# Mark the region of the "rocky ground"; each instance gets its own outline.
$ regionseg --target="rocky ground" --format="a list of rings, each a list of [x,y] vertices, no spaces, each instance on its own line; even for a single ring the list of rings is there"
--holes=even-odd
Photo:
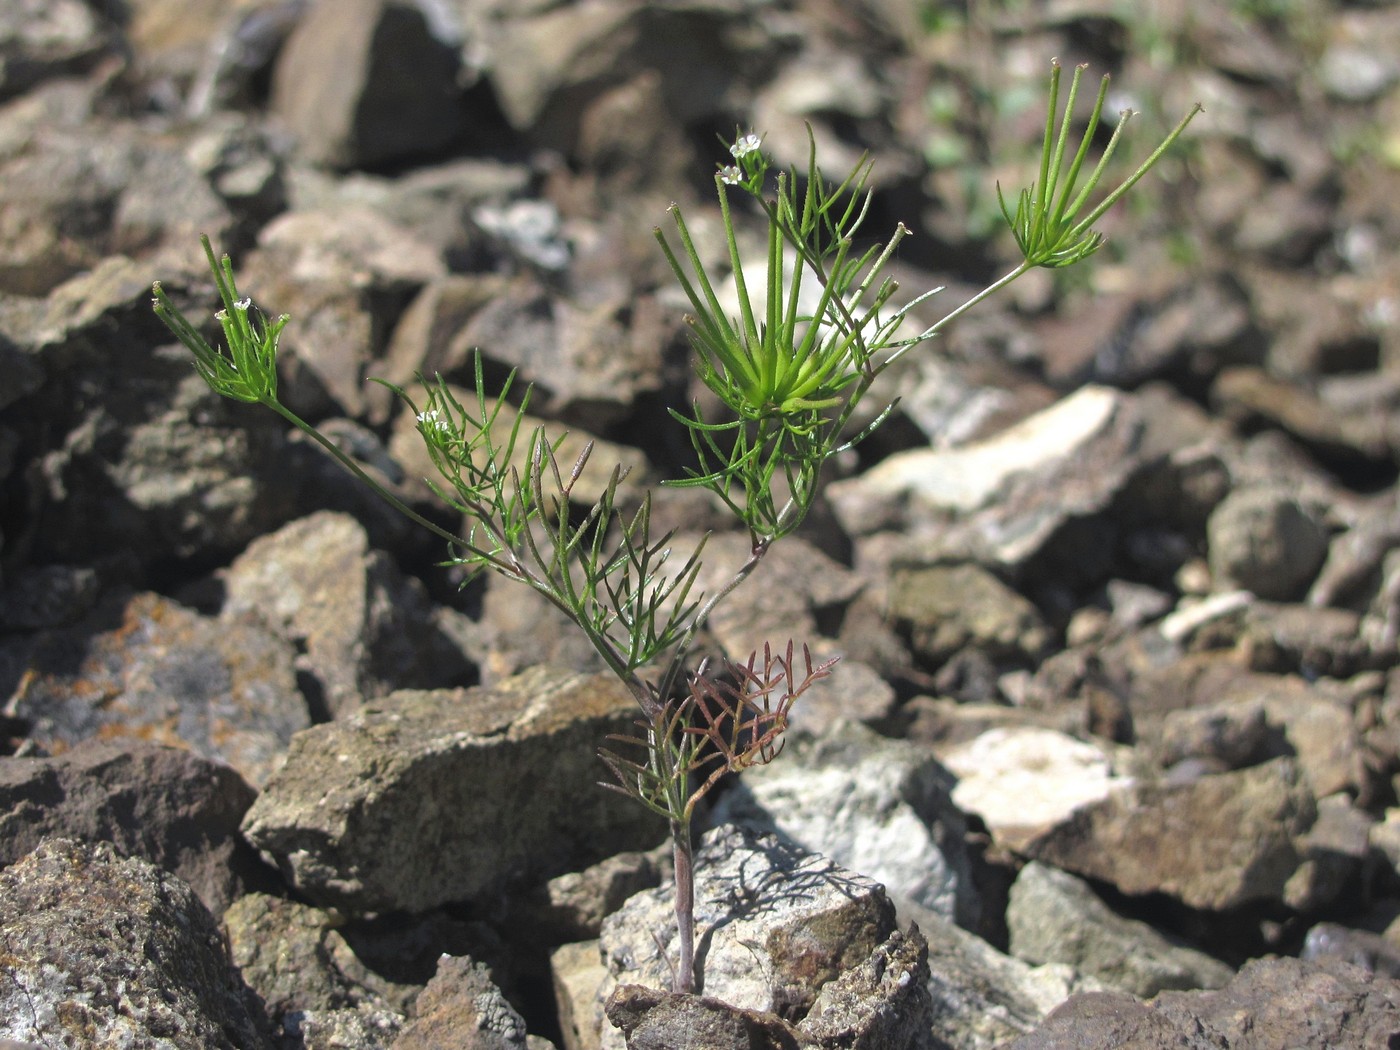
[[[1234,0],[1219,5],[788,0],[283,2],[27,0],[0,10],[0,948],[0,1045],[54,1048],[783,1047],[1389,1047],[1400,1040],[1400,257],[1400,11],[1338,0]],[[514,368],[536,386],[531,412],[631,470],[626,499],[684,468],[685,438],[663,410],[694,395],[678,295],[650,233],[676,199],[714,250],[716,136],[754,127],[783,164],[805,160],[805,121],[833,173],[869,149],[876,162],[875,228],[911,227],[896,268],[910,295],[941,284],[949,307],[1014,262],[994,194],[1033,179],[1050,58],[1114,74],[1110,107],[1140,110],[1124,147],[1136,161],[1197,100],[1206,111],[1135,197],[1102,222],[1110,244],[1084,268],[1033,275],[900,364],[884,392],[902,401],[883,429],[838,465],[819,513],[714,617],[708,647],[735,656],[793,636],[841,663],[802,703],[787,754],[718,794],[697,887],[705,997],[669,997],[667,857],[656,820],[601,788],[595,748],[634,713],[581,641],[525,590],[490,579],[459,589],[432,537],[395,516],[272,413],[217,400],[149,310],[152,281],[204,317],[214,301],[198,235],[234,254],[243,291],[292,321],[283,341],[283,397],[414,506],[436,516],[413,419],[367,377],[407,382],[418,370],[468,384],[478,346],[492,383]],[[714,527],[707,566],[733,569],[748,544],[690,490],[660,489],[656,514],[685,538]]]

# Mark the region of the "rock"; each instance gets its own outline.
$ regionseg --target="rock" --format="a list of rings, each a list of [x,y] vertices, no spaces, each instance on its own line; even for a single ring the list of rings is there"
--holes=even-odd
[[[619,985],[607,1002],[607,1019],[624,1033],[628,1050],[663,1050],[682,1045],[699,1049],[725,1050],[738,1046],[784,1050],[800,1045],[814,1048],[867,1047],[871,1050],[921,1050],[932,1047],[930,1005],[927,987],[927,944],[915,926],[907,937],[897,932],[876,949],[868,961],[827,983],[807,1016],[794,1026],[775,1014],[736,1007],[717,998],[660,991],[638,985]]]
[[[91,740],[55,758],[19,757],[0,758],[0,867],[12,864],[50,838],[58,837],[90,843],[110,842],[126,855],[143,859],[184,880],[216,917],[247,889],[271,882],[270,875],[237,832],[238,824],[256,794],[232,768],[194,756],[187,751],[134,741],[123,743]]]
[[[0,98],[8,99],[51,77],[79,74],[91,69],[100,58],[113,52],[119,40],[113,26],[103,21],[98,12],[78,0],[44,0],[40,3],[6,8],[0,16]]]
[[[1216,772],[1244,768],[1277,755],[1276,727],[1271,729],[1263,704],[1252,698],[1241,698],[1234,702],[1181,709],[1166,714],[1151,746],[1156,764],[1166,770],[1185,762],[1192,763],[1194,767]]]
[[[293,675],[291,647],[255,624],[215,621],[160,595],[150,593],[133,596],[113,595],[80,624],[0,643],[0,664],[13,661],[28,669],[6,701],[5,713],[29,725],[29,740],[57,752],[91,738],[144,740],[184,747],[207,759],[228,762],[254,786],[262,785],[277,766],[292,735],[309,724],[308,712]]]
[[[222,575],[226,596],[219,618],[226,623],[254,620],[296,647],[298,668],[319,709],[340,718],[368,699],[375,699],[397,688],[449,687],[471,678],[472,665],[451,639],[454,628],[443,621],[461,615],[433,605],[419,581],[402,576],[386,553],[371,549],[365,529],[347,514],[320,511],[253,542]]]
[[[1027,855],[1076,874],[1107,883],[1127,895],[1166,894],[1194,908],[1221,911],[1254,902],[1283,902],[1287,885],[1301,864],[1301,838],[1316,820],[1316,804],[1296,764],[1285,758],[1247,769],[1205,776],[1183,783],[1142,783],[1083,807],[1021,847]],[[1170,851],[1159,848],[1163,841],[1174,843]]]
[[[1364,930],[1352,929],[1333,922],[1320,922],[1309,929],[1298,957],[1303,961],[1339,960],[1381,977],[1400,979],[1400,948],[1379,934]]]
[[[909,633],[913,653],[934,667],[967,647],[977,648],[995,660],[1033,661],[1046,651],[1052,636],[1035,606],[976,564],[938,565],[897,568],[890,586],[889,615]]]
[[[551,1045],[546,1040],[527,1038],[525,1021],[492,982],[487,968],[469,959],[444,956],[439,960],[437,972],[417,1000],[414,1018],[392,1044],[392,1050],[434,1050],[447,1046],[469,1050],[540,1050]]]
[[[716,997],[673,993],[632,984],[620,985],[609,998],[606,1009],[609,1022],[624,1034],[627,1050],[665,1050],[680,1045],[700,1050],[725,1050],[732,1047],[744,1047],[756,1050],[783,1050],[796,1045],[796,1036],[789,1024],[775,1014],[736,1007]]]
[[[353,7],[342,2],[312,4],[282,47],[273,74],[272,109],[297,139],[301,155],[313,163],[342,168],[368,167],[433,154],[461,135],[467,122],[458,81],[459,60],[451,41],[439,38],[424,6],[393,0],[353,0]]]
[[[362,416],[369,408],[364,379],[369,362],[378,356],[398,308],[427,283],[445,274],[445,263],[430,239],[359,201],[343,201],[284,212],[259,229],[257,250],[239,263],[239,287],[269,312],[291,316],[279,345],[279,375],[284,378],[278,397],[302,418],[315,419],[329,415]]]
[[[304,1050],[386,1050],[401,1030],[405,1020],[399,1014],[370,1007],[359,1007],[350,1009],[304,1011],[295,1017],[289,1033],[293,1039],[299,1039]]]
[[[952,778],[928,752],[901,741],[887,740],[858,725],[846,724],[812,745],[794,744],[779,762],[750,770],[720,798],[709,818],[716,823],[738,823],[757,831],[775,831],[805,849],[822,854],[843,867],[878,880],[889,892],[916,902],[969,928],[977,924],[980,906],[964,844],[966,828],[950,797]]]
[[[761,68],[772,47],[744,32],[748,21],[725,8],[699,3],[685,3],[664,8],[603,0],[591,0],[586,4],[523,12],[499,26],[487,73],[507,120],[516,129],[527,133],[534,144],[571,153],[577,148],[583,113],[593,99],[649,70],[659,72],[666,111],[674,121],[689,123],[719,116],[735,83],[744,80],[743,70]]]
[[[1030,575],[1068,585],[1107,574],[1112,544],[1106,541],[1100,518],[1135,470],[1140,427],[1130,397],[1104,388],[1086,387],[994,436],[952,450],[920,449],[894,454],[856,478],[831,484],[827,491],[838,519],[847,532],[859,537],[883,529],[904,530],[903,554],[926,563],[972,561],[1015,581]]]
[[[0,874],[0,918],[5,964],[0,976],[0,1036],[47,1045],[80,1045],[97,1048],[144,1046],[189,1050],[223,1047],[239,1050],[272,1050],[263,1008],[227,959],[217,922],[185,884],[143,860],[122,858],[111,844],[84,845],[54,838]]]
[[[176,256],[197,246],[200,232],[223,238],[233,220],[230,210],[191,162],[178,139],[149,125],[93,117],[89,124],[48,121],[43,134],[32,138],[28,149],[0,153],[0,207],[6,234],[0,256],[0,290],[42,297],[111,256],[145,256],[165,246]],[[0,139],[15,133],[13,113],[7,127],[0,109]]]
[[[730,659],[744,661],[767,640],[777,651],[784,648],[789,637],[799,645],[819,635],[818,621],[835,616],[860,593],[863,585],[856,574],[797,535],[773,546],[751,578],[745,580],[734,601],[718,607],[708,626]],[[695,588],[711,594],[730,581],[751,555],[751,546],[747,536],[733,530],[711,535],[705,545],[701,570]],[[677,546],[688,553],[693,546],[681,541],[699,537],[678,537]]]
[[[906,935],[896,931],[863,962],[823,986],[811,1010],[798,1026],[799,1032],[820,1047],[868,1047],[873,1050],[932,1050],[933,1005],[928,985],[928,945],[917,926],[911,926]]]
[[[774,836],[759,836],[735,826],[723,826],[704,835],[697,850],[695,867],[696,991],[742,1010],[801,1018],[813,1007],[824,984],[865,961],[894,931],[894,909],[879,884]],[[650,988],[669,988],[677,948],[672,885],[637,895],[603,924],[600,948],[609,977],[598,991],[598,1004],[605,1003],[615,987],[642,984]],[[604,1029],[601,1046],[621,1047],[621,1034]]]
[[[1167,989],[1218,988],[1232,977],[1233,969],[1198,950],[1172,942],[1145,923],[1116,915],[1081,879],[1033,861],[1022,869],[1012,887],[1006,917],[1010,938],[1010,954],[1033,964],[1059,963],[1144,999]]]
[[[1253,1050],[1284,1046],[1310,1050],[1350,1046],[1382,1046],[1400,1030],[1400,994],[1393,980],[1376,977],[1348,964],[1330,961],[1310,963],[1288,958],[1251,961],[1227,986],[1217,991],[1165,992],[1147,1005],[1121,992],[1076,996],[1052,1014],[1042,1028],[1008,1045],[1007,1050],[1114,1050],[1121,1047]]]
[[[1101,989],[1102,984],[1061,964],[1035,966],[997,951],[983,939],[910,902],[898,902],[901,922],[915,921],[928,939],[930,974],[927,987],[933,1003],[932,1034],[936,1045],[964,1050],[994,1050],[1031,1031],[1056,1007],[1077,992]]]
[[[1340,414],[1307,389],[1275,378],[1258,368],[1242,366],[1223,370],[1216,378],[1210,395],[1218,413],[1242,429],[1256,429],[1261,425],[1277,428],[1295,439],[1325,462],[1332,462],[1345,466],[1388,462],[1391,458],[1391,442],[1384,420],[1365,414]]]
[[[565,1050],[599,1050],[601,1029],[607,1026],[602,1004],[597,1000],[597,990],[607,977],[607,970],[601,961],[597,939],[561,945],[550,954],[550,967],[556,1008]]]
[[[95,570],[87,567],[58,565],[32,567],[21,571],[0,592],[0,629],[22,631],[68,626],[79,620],[94,607],[100,592],[100,580]]]
[[[1314,913],[1341,901],[1360,899],[1373,870],[1369,829],[1376,823],[1370,814],[1356,807],[1348,795],[1338,794],[1318,799],[1317,819],[1299,843],[1302,862],[1285,888],[1285,903],[1299,913]]]
[[[344,920],[304,904],[256,893],[241,897],[223,916],[229,944],[229,956],[243,978],[265,1003],[269,1019],[290,1034],[303,1026],[308,1013],[324,1017],[333,1011],[368,1011],[377,1016],[391,1014],[403,1020],[384,995],[386,982],[370,972],[356,957],[337,928]]]
[[[1070,818],[1079,809],[1111,799],[1115,793],[1133,785],[1131,779],[1114,775],[1108,755],[1098,746],[1050,729],[1021,726],[989,729],[966,743],[958,744],[940,755],[942,763],[959,778],[951,797],[959,808],[982,819],[997,841],[1015,850]]]
[[[461,337],[468,320],[509,288],[510,279],[497,274],[450,274],[437,278],[423,287],[399,316],[381,359],[373,364],[371,374],[418,396],[414,381],[420,374],[431,384],[439,376],[451,382],[470,383],[474,379],[473,370],[475,346]],[[376,425],[387,420],[396,407],[389,391],[381,389],[366,391],[372,405],[371,419]],[[467,389],[453,394],[461,400]],[[463,405],[471,405],[471,400],[462,400]]]
[[[634,295],[590,301],[581,297],[561,297],[532,275],[521,275],[468,319],[453,341],[462,347],[480,348],[491,376],[516,369],[521,383],[533,384],[532,412],[603,435],[633,412],[640,400],[661,390],[664,368],[659,346],[664,340],[661,321],[636,303]]]
[[[1252,669],[1279,674],[1297,674],[1308,680],[1320,678],[1346,679],[1379,662],[1376,649],[1365,637],[1363,615],[1348,609],[1320,608],[1296,604],[1278,604],[1256,601],[1245,607],[1238,644]]]
[[[533,897],[529,904],[536,911],[526,921],[539,929],[538,939],[546,943],[578,942],[598,937],[603,921],[636,893],[657,887],[661,883],[663,851],[669,864],[669,849],[662,848],[648,853],[626,852],[608,858],[579,872],[564,873],[549,880],[538,897]]]
[[[608,733],[630,731],[637,712],[634,700],[611,678],[563,674],[541,668],[488,688],[397,692],[359,709],[344,721],[314,727],[295,737],[285,766],[268,783],[242,824],[245,836],[281,869],[288,882],[312,901],[360,911],[422,911],[447,902],[468,901],[517,881],[544,878],[591,863],[621,850],[652,845],[662,831],[651,813],[597,785],[605,771],[594,754]]]
[[[112,255],[89,272],[64,283],[49,296],[47,314],[26,337],[48,376],[44,386],[14,407],[21,432],[37,451],[31,467],[35,506],[12,539],[32,546],[35,561],[84,565],[113,556],[141,566],[196,560],[207,567],[236,551],[261,532],[282,522],[298,491],[279,420],[217,398],[193,369],[188,351],[175,345],[150,310],[150,282],[164,274],[157,260],[136,261]],[[174,282],[168,290],[181,307],[201,313]],[[33,426],[40,419],[46,423],[42,436]]]
[[[1320,517],[1300,504],[1293,494],[1279,490],[1243,488],[1230,493],[1213,512],[1208,523],[1209,559],[1217,589],[1243,588],[1264,599],[1282,601],[1301,598],[1321,567],[1327,553],[1329,534]]]
[[[1388,551],[1400,544],[1400,489],[1388,495],[1367,500],[1357,508],[1347,528],[1333,537],[1324,563],[1309,591],[1307,600],[1310,605],[1361,609],[1375,593],[1381,581],[1382,564]]]

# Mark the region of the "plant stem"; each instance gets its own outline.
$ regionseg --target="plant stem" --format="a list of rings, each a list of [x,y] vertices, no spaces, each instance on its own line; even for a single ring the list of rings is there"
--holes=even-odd
[[[673,818],[670,823],[673,851],[675,906],[678,934],[678,964],[675,972],[673,991],[686,995],[694,990],[694,866],[693,845],[689,820]]]

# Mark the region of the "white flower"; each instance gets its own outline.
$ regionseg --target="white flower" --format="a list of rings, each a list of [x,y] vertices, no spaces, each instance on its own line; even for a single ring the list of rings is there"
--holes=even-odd
[[[441,434],[450,433],[450,424],[445,419],[441,418],[439,412],[435,409],[430,409],[417,414],[416,419],[422,429],[435,431]]]
[[[761,139],[757,134],[749,133],[740,137],[734,144],[730,150],[735,159],[740,159],[750,154],[758,151],[761,147]]]
[[[744,174],[738,166],[730,166],[722,167],[719,172],[721,181],[728,185],[739,185],[743,180]]]

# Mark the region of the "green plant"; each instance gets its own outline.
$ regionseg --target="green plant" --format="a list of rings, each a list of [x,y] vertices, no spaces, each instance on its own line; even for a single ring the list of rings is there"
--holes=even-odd
[[[678,207],[671,207],[673,234],[654,233],[693,309],[689,321],[699,377],[724,406],[721,418],[705,419],[698,406],[671,414],[688,431],[699,465],[676,483],[711,491],[749,533],[749,557],[709,596],[695,591],[705,541],[682,557],[672,552],[673,533],[653,535],[650,496],[628,513],[617,502],[622,472],[614,467],[600,498],[580,507],[572,494],[592,455],[590,442],[571,464],[559,461],[560,441],[521,426],[530,391],[510,410],[503,390],[488,398],[478,354],[474,396],[464,405],[441,378],[427,384],[422,407],[404,390],[393,388],[413,415],[437,473],[433,490],[472,523],[463,537],[414,512],[375,482],[335,445],[277,400],[276,350],[286,317],[269,322],[237,290],[230,261],[203,243],[224,307],[217,314],[228,347],[215,349],[155,285],[154,311],[195,355],[196,367],[218,394],[269,407],[312,438],[401,512],[439,536],[452,552],[451,564],[498,573],[534,589],[573,621],[639,704],[637,734],[612,737],[600,754],[616,779],[610,785],[667,819],[673,844],[678,951],[674,988],[689,992],[694,982],[692,822],[697,804],[722,776],[777,757],[793,702],[831,670],[789,640],[780,652],[766,644],[744,662],[690,663],[695,637],[714,609],[751,575],[773,544],[799,527],[813,505],[823,464],[880,424],[891,404],[858,434],[849,434],[856,409],[881,371],[975,304],[1035,266],[1068,266],[1092,254],[1102,241],[1089,227],[1181,135],[1190,114],[1140,168],[1083,219],[1077,218],[1103,173],[1107,155],[1071,199],[1105,95],[1101,89],[1085,142],[1064,171],[1065,143],[1080,71],[1076,71],[1061,130],[1054,136],[1060,71],[1055,65],[1039,179],[1006,214],[1025,259],[1015,270],[913,337],[900,335],[911,315],[934,291],[895,307],[896,284],[883,273],[906,230],[862,250],[855,245],[870,204],[868,160],[834,187],[823,179],[812,147],[805,173],[780,172],[768,197],[770,162],[755,135],[739,135],[715,180],[739,310],[727,314]],[[767,225],[762,294],[751,293],[729,197],[732,191],[750,199]]]

